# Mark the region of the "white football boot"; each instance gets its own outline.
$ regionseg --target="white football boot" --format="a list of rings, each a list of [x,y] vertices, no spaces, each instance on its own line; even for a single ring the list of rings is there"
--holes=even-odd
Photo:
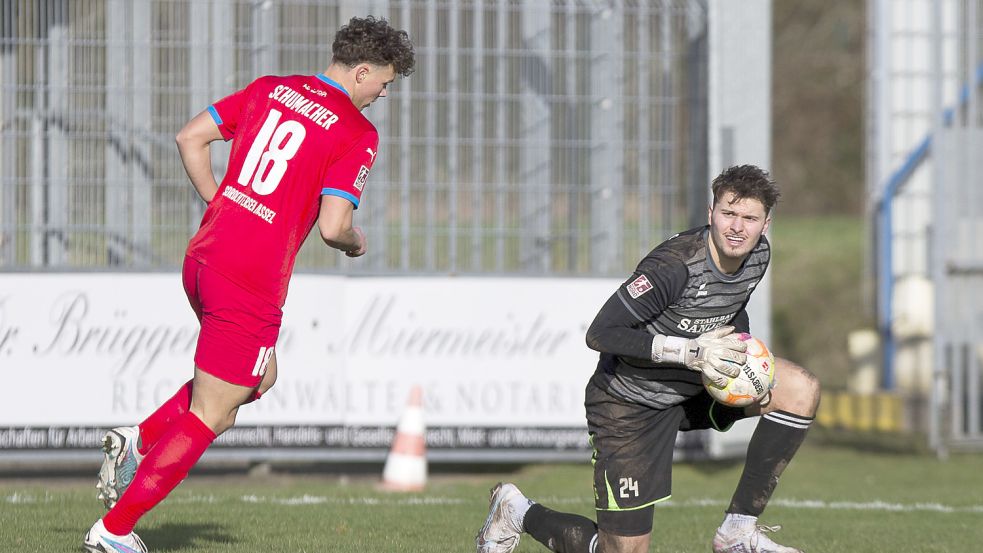
[[[118,427],[111,430],[104,436],[102,450],[105,455],[103,463],[98,474],[98,480],[96,487],[99,491],[98,497],[104,504],[107,509],[111,509],[119,499],[133,480],[137,469],[144,456],[139,453],[138,446],[140,438],[138,426]]]
[[[83,541],[83,548],[90,553],[147,553],[148,549],[139,537],[133,531],[124,536],[117,536],[108,532],[100,518],[86,534]]]
[[[499,483],[491,489],[489,513],[483,526],[476,537],[477,553],[512,553],[518,545],[523,529],[523,519],[526,511],[531,503],[516,486],[510,483]]]
[[[750,525],[744,528],[726,531],[722,525],[716,532],[712,544],[714,553],[803,553],[798,549],[780,545],[771,540],[765,533],[771,533],[780,530],[781,526]]]

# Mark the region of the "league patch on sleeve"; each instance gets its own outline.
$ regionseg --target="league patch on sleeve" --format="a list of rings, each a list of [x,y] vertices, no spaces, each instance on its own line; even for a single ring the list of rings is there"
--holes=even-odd
[[[353,184],[354,188],[360,191],[362,191],[364,187],[369,171],[367,167],[363,165],[360,169],[358,175]]]
[[[653,286],[648,279],[646,275],[642,274],[629,284],[627,286],[627,291],[634,300],[653,288]]]

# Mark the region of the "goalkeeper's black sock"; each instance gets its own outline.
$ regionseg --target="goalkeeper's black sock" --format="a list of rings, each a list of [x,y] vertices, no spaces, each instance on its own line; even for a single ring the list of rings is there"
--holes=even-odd
[[[759,421],[748,446],[744,470],[727,512],[757,517],[763,512],[778,482],[780,476],[803,441],[814,418],[777,410],[763,415]]]
[[[585,517],[573,514],[556,512],[537,503],[530,506],[523,522],[525,531],[552,551],[559,553],[594,553],[597,539],[597,524]]]

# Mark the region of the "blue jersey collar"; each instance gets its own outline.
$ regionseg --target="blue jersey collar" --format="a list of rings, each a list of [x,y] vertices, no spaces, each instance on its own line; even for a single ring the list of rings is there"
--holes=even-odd
[[[327,77],[323,73],[319,73],[315,76],[323,82],[338,89],[344,93],[348,96],[350,96],[349,92],[339,83]]]

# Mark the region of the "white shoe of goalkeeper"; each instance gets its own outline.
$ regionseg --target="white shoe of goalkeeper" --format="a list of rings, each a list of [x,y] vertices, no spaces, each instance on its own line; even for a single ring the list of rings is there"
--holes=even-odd
[[[140,438],[139,429],[136,425],[130,427],[118,427],[111,430],[104,436],[102,450],[105,454],[103,462],[99,472],[96,487],[99,491],[98,497],[104,504],[107,509],[111,509],[123,494],[134,478],[137,469],[144,456],[137,451]]]
[[[744,528],[730,531],[725,533],[723,527],[718,528],[713,540],[713,553],[803,553],[798,549],[780,545],[764,534],[779,531],[781,526],[750,525]]]
[[[521,492],[516,486],[510,483],[498,483],[491,491],[489,513],[483,526],[476,537],[477,553],[512,553],[518,545],[523,529],[523,518],[531,502]]]
[[[133,531],[124,536],[118,536],[110,533],[105,527],[100,518],[86,534],[83,541],[83,548],[90,553],[147,553],[147,548],[140,538]]]

